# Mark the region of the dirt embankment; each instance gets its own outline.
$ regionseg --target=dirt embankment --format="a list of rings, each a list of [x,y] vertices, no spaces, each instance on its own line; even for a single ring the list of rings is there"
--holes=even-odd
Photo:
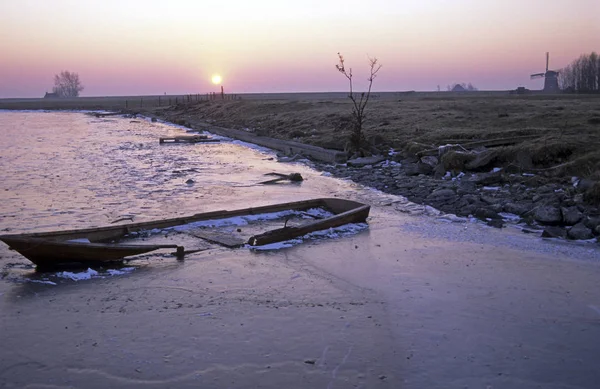
[[[416,202],[425,203],[458,215],[475,215],[495,225],[502,225],[502,213],[516,214],[530,223],[545,225],[546,234],[584,240],[600,234],[600,136],[600,98],[596,96],[539,95],[523,96],[454,95],[443,97],[396,94],[373,99],[369,107],[365,133],[375,153],[387,155],[391,148],[397,153],[392,157],[398,164],[365,164],[352,167],[321,167],[335,175],[346,176],[384,191],[403,195]],[[349,136],[351,104],[347,99],[313,100],[261,100],[205,101],[157,109],[151,113],[175,122],[204,121],[231,128],[242,129],[259,135],[291,140],[344,151]]]

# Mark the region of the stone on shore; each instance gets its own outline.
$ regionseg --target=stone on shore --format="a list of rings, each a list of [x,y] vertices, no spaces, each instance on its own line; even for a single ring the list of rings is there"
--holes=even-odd
[[[453,202],[457,200],[457,196],[453,189],[437,189],[430,194],[426,199],[428,202],[437,203],[446,203]]]
[[[534,215],[534,219],[540,223],[550,225],[554,225],[562,223],[562,216],[561,211],[558,207],[550,206],[539,206],[535,211]]]
[[[572,206],[570,207],[565,207],[561,208],[561,211],[564,224],[569,225],[574,225],[578,223],[582,219],[583,215],[576,206]]]
[[[584,223],[580,222],[572,227],[568,230],[567,234],[570,239],[579,240],[585,240],[592,239],[594,236],[591,230],[587,227],[586,227]]]
[[[491,185],[501,183],[504,181],[502,171],[496,171],[494,172],[478,174],[472,179],[472,181],[479,185]]]
[[[509,203],[511,202],[507,203],[503,206],[504,213],[505,212],[521,216],[528,212],[532,209],[532,204],[530,203],[521,202],[517,203]]]
[[[587,216],[583,221],[584,225],[592,230],[594,230],[598,227],[600,226],[600,216],[594,215],[596,216]]]
[[[408,164],[404,167],[406,176],[415,176],[421,174],[428,175],[432,173],[434,168],[430,165],[426,163],[418,162],[420,163],[412,164]]]
[[[547,226],[542,233],[542,237],[551,238],[563,238],[563,239],[567,237],[567,233],[563,228],[556,226]]]

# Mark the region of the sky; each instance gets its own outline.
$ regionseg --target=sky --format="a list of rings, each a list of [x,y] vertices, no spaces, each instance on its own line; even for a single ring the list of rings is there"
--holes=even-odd
[[[356,89],[365,89],[369,57],[378,59],[382,66],[373,86],[374,91],[433,91],[455,83],[471,83],[482,90],[507,90],[522,86],[532,89],[542,89],[544,79],[530,80],[528,75],[545,71],[545,52],[550,51],[550,69],[559,69],[583,54],[600,50],[600,0],[249,0],[102,0],[0,0],[0,97],[39,97],[53,88],[53,76],[63,70],[77,72],[85,88],[81,96],[134,95],[205,93],[221,88],[210,81],[218,73],[227,93],[346,91],[348,82],[335,68],[340,51],[353,71]]]

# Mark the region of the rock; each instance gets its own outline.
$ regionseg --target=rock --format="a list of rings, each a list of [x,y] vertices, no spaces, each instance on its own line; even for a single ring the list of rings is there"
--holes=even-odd
[[[498,213],[502,212],[503,208],[503,204],[501,203],[496,203],[494,204],[490,204],[489,208],[495,212]]]
[[[584,192],[589,189],[593,187],[595,182],[592,180],[585,178],[583,178],[578,181],[577,186],[576,186],[579,191]]]
[[[466,217],[471,216],[474,214],[477,207],[476,205],[464,205],[460,207],[457,207],[456,214],[458,216]]]
[[[477,188],[476,184],[473,182],[466,180],[460,180],[458,184],[457,191],[458,194],[473,194],[476,192]]]
[[[572,206],[570,207],[565,207],[561,208],[561,210],[563,221],[566,225],[574,225],[576,224],[582,219],[583,215],[576,206]]]
[[[396,153],[391,156],[392,161],[401,163],[404,162],[405,157],[400,153]]]
[[[499,219],[501,220],[502,218],[498,213],[488,208],[482,207],[480,207],[475,210],[474,216],[480,219]]]
[[[157,118],[153,117],[151,118],[151,122],[157,122]]]
[[[421,174],[428,175],[432,173],[433,169],[434,168],[429,165],[424,163],[418,162],[420,163],[412,164],[406,164],[404,167],[406,176],[415,176]]]
[[[451,189],[440,189],[433,191],[429,196],[425,199],[430,202],[441,203],[447,203],[451,201],[456,201],[457,197],[456,193]]]
[[[421,158],[420,161],[421,162],[430,166],[433,168],[434,168],[438,165],[439,161],[437,157],[433,156],[425,156]]]
[[[455,151],[451,151],[444,154],[440,157],[441,165],[443,165],[444,169],[448,171],[452,171],[456,172],[463,171],[466,163],[474,159],[475,155],[469,152]]]
[[[382,156],[372,156],[370,157],[365,157],[352,159],[347,161],[347,166],[352,167],[363,167],[367,165],[374,165],[381,162],[385,160],[386,158]]]
[[[496,228],[503,228],[504,226],[504,221],[501,219],[494,219],[487,221],[487,225]]]
[[[600,216],[596,215],[594,216],[586,216],[583,221],[584,225],[589,228],[593,230],[597,229],[595,228],[599,226],[600,226]]]
[[[580,222],[569,229],[567,233],[568,238],[576,240],[583,240],[592,239],[594,235],[593,234],[591,230],[587,227],[586,227],[584,223]]]
[[[480,197],[483,202],[490,205],[492,204],[496,204],[501,202],[504,200],[501,198],[499,198],[486,195],[481,195]]]
[[[477,174],[473,179],[472,177],[471,181],[474,182],[479,185],[490,185],[494,184],[501,183],[504,181],[502,173],[502,171],[498,171],[496,172]]]
[[[542,237],[551,238],[566,238],[567,234],[565,230],[563,228],[556,226],[547,226],[542,233]]]
[[[192,179],[188,179],[185,183],[189,185],[193,184],[196,182]]]
[[[433,166],[430,165],[426,163],[420,162],[418,163],[417,164],[417,168],[420,174],[429,175],[433,172]]]
[[[486,150],[476,155],[475,159],[465,164],[465,167],[470,170],[476,170],[484,168],[491,164],[496,158],[498,154],[498,150]]]
[[[535,210],[534,215],[534,219],[540,223],[544,224],[553,225],[558,224],[562,222],[562,215],[560,210],[558,207],[550,206],[540,206]]]
[[[471,204],[478,203],[480,199],[479,196],[478,196],[474,194],[469,194],[462,196],[463,197],[461,198],[469,204]]]
[[[503,206],[504,213],[505,212],[510,213],[521,216],[526,213],[530,211],[532,207],[532,204],[528,203],[508,203]]]
[[[446,171],[443,165],[442,164],[438,164],[434,169],[434,178],[439,179],[443,177],[446,173]],[[583,197],[582,198],[583,200]]]

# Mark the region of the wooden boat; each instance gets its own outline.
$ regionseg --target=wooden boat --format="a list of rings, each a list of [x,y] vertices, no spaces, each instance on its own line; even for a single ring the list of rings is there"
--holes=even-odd
[[[355,201],[333,198],[319,198],[310,200],[262,206],[229,211],[224,210],[200,213],[190,216],[102,227],[60,231],[5,235],[0,235],[0,240],[41,268],[53,267],[59,265],[99,263],[123,260],[127,257],[167,248],[177,248],[177,258],[182,259],[185,254],[184,247],[177,245],[148,245],[119,243],[132,233],[173,227],[201,221],[224,219],[238,216],[257,215],[291,210],[296,211],[304,211],[314,208],[324,208],[334,214],[330,217],[314,220],[300,226],[280,228],[250,237],[248,244],[252,246],[259,246],[291,239],[316,231],[337,227],[345,224],[365,222],[370,210],[370,206]]]

